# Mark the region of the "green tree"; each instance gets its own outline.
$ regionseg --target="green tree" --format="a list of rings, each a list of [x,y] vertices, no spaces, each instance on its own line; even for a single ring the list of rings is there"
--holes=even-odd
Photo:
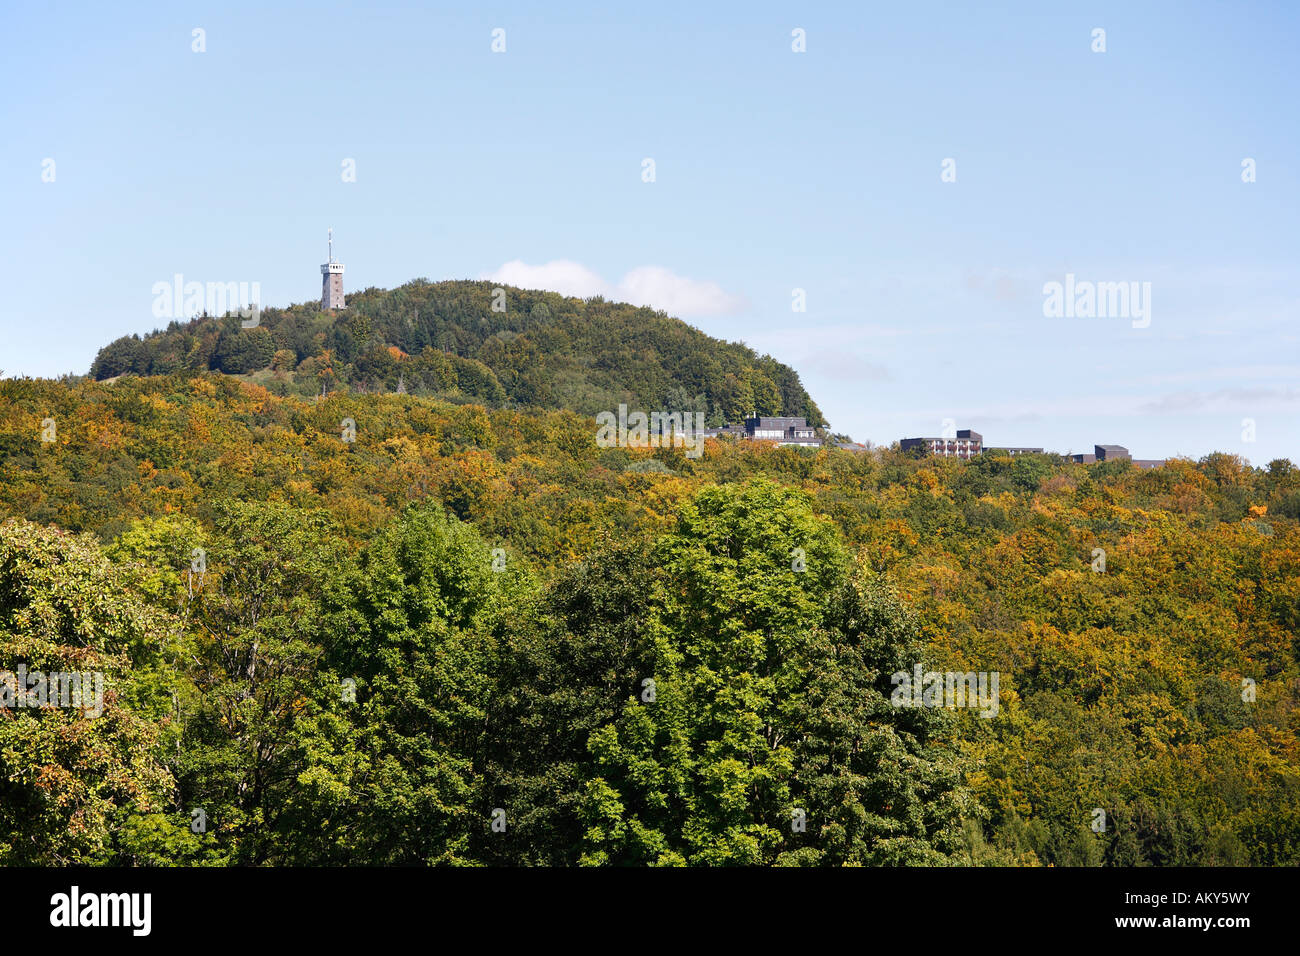
[[[314,705],[297,737],[308,764],[300,773],[291,811],[302,827],[295,841],[312,855],[306,862],[365,862],[375,864],[462,864],[475,862],[475,844],[488,834],[493,807],[484,799],[480,769],[493,686],[489,668],[502,601],[502,578],[514,573],[493,571],[493,556],[474,530],[435,507],[413,507],[361,552],[356,567],[339,582],[329,609],[330,651]],[[356,696],[339,692],[350,685]]]
[[[305,758],[295,736],[297,723],[318,688],[323,597],[344,564],[342,539],[336,524],[323,512],[293,510],[282,504],[223,501],[204,551],[205,570],[195,578],[185,611],[194,694],[182,702],[185,738],[172,762],[181,787],[183,806],[203,808],[209,825],[240,863],[271,863],[286,856],[284,834],[297,823],[287,814]]]
[[[915,623],[878,582],[853,580],[846,555],[833,528],[813,515],[804,496],[764,480],[737,487],[705,488],[681,509],[676,527],[656,548],[655,560],[665,572],[647,628],[654,648],[653,698],[632,696],[615,721],[591,733],[589,747],[595,761],[583,803],[585,863],[704,864],[940,863],[960,848],[962,815],[974,809],[951,758],[943,756],[933,738],[943,719],[932,712],[896,709],[889,704],[889,674],[920,659]]]
[[[0,711],[0,865],[56,866],[117,861],[120,827],[133,816],[159,812],[168,806],[175,784],[157,754],[160,715],[165,712],[165,687],[132,662],[148,663],[169,639],[169,619],[126,592],[126,578],[104,558],[94,539],[11,519],[0,525],[0,665],[4,706]],[[29,680],[57,673],[99,674],[103,701],[96,701],[92,681],[81,681],[81,710],[71,692],[55,701],[47,683],[19,687],[15,673],[23,665]]]

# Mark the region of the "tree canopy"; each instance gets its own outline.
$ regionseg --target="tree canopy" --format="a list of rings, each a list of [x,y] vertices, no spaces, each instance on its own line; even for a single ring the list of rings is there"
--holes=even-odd
[[[1259,468],[1222,453],[1152,469],[987,453],[970,462],[716,440],[696,459],[677,449],[598,448],[593,418],[565,410],[493,408],[413,394],[279,395],[243,377],[187,371],[107,382],[0,380],[0,668],[103,673],[104,713],[91,721],[60,706],[0,708],[0,861],[11,863],[595,865],[1224,864],[1293,865],[1300,861],[1300,749],[1296,733],[1300,607],[1300,470],[1284,459]],[[892,676],[919,666],[928,672],[1000,675],[998,711],[896,706]]]

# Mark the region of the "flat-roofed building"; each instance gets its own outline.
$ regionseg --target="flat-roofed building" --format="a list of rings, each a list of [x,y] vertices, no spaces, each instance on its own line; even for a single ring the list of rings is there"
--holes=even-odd
[[[983,452],[1008,454],[1012,457],[1029,454],[1045,454],[1043,447],[1007,446],[984,446],[980,433],[968,429],[956,430],[955,437],[929,437],[901,439],[899,443],[902,450],[920,449],[925,453],[939,456],[969,459]],[[1130,460],[1136,468],[1155,468],[1166,464],[1165,460],[1133,459],[1125,446],[1113,444],[1094,445],[1094,452],[1090,454],[1072,454],[1065,456],[1073,462],[1088,464],[1107,461]]]
[[[944,457],[953,457],[968,459],[982,452],[982,434],[969,429],[957,430],[954,437],[935,437],[905,438],[900,441],[900,448],[905,451],[921,447],[928,454]]]
[[[1115,445],[1094,445],[1094,454],[1077,454],[1070,456],[1075,463],[1091,463],[1124,459],[1132,459],[1128,449],[1123,446]]]
[[[820,447],[823,442],[817,435],[816,428],[807,424],[806,417],[790,416],[752,416],[745,419],[743,425],[728,424],[718,428],[705,429],[704,437],[716,437],[730,435],[748,440],[772,441],[779,445],[791,445],[809,447]]]
[[[745,429],[749,440],[771,440],[780,445],[796,445],[820,447],[822,441],[817,437],[815,428],[807,424],[806,418],[791,416],[753,416],[745,420]]]
[[[984,449],[987,452],[996,452],[1005,453],[1014,456],[1026,454],[1040,454],[1044,453],[1044,449],[1040,447],[1024,447],[1002,446],[989,446]]]

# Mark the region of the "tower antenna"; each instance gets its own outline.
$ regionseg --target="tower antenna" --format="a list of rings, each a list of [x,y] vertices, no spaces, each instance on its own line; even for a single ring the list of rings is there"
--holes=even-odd
[[[328,230],[328,262],[334,262],[332,251],[332,226]]]

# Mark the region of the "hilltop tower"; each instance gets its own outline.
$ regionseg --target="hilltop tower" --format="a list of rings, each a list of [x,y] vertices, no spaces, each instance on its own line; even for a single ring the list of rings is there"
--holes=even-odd
[[[346,309],[343,288],[343,279],[344,265],[335,261],[332,251],[332,228],[329,228],[329,251],[327,263],[321,265],[320,269],[322,274],[322,289],[321,306],[322,310]]]

